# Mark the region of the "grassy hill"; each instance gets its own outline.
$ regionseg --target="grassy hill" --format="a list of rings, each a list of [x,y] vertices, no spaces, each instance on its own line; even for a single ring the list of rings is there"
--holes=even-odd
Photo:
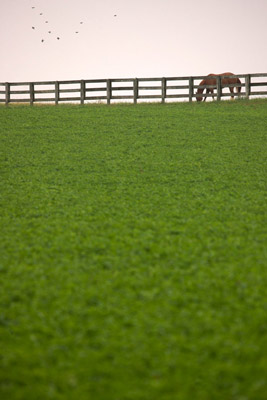
[[[264,400],[267,392],[266,255],[266,155],[267,100],[244,101],[232,102],[128,105],[54,106],[0,106],[1,172],[0,202],[1,210],[0,276],[1,400],[67,399],[79,400]]]

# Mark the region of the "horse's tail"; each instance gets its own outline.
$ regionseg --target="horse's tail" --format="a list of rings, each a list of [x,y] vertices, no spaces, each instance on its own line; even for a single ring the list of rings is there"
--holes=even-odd
[[[241,82],[239,78],[236,78],[237,82],[236,82],[239,86],[236,87],[236,92],[239,93],[241,92]]]

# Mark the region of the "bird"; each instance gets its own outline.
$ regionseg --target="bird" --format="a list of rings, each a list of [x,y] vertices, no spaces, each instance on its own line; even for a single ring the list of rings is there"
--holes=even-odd
[[[44,42],[44,39],[42,39],[41,42]]]
[[[45,21],[45,23],[48,23],[48,21]]]
[[[41,15],[43,15],[43,13],[38,14]]]
[[[51,31],[48,31],[49,34],[51,34]]]
[[[80,22],[80,24],[83,24],[83,22]]]
[[[36,27],[32,27],[33,31],[35,28]]]
[[[80,32],[77,31],[74,33],[78,34]]]
[[[114,17],[117,17],[117,15],[114,15]]]
[[[60,40],[60,37],[57,37],[57,40]]]
[[[35,9],[35,7],[32,7],[32,9]]]

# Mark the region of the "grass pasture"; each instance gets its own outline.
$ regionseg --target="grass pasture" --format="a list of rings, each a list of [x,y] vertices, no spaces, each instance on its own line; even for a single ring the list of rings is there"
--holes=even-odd
[[[0,319],[1,377],[0,396],[2,400],[257,400],[265,400],[267,391],[266,212],[266,156],[267,100],[241,100],[197,104],[182,103],[176,104],[104,105],[16,106],[0,107],[1,228],[0,257],[1,302]]]

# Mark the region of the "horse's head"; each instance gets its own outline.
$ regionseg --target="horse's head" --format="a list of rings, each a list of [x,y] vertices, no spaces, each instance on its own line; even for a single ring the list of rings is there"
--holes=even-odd
[[[202,95],[202,94],[204,90],[204,88],[202,88],[198,87],[196,94],[196,98],[197,102],[201,102],[203,99],[203,97],[201,97],[203,96],[197,96],[201,94]],[[206,83],[205,80],[202,80],[199,85],[199,86],[203,86]]]
[[[202,95],[203,91],[203,89],[198,89],[196,93],[196,98],[197,102],[201,102],[203,99],[203,97],[198,95],[202,94],[200,95]]]

